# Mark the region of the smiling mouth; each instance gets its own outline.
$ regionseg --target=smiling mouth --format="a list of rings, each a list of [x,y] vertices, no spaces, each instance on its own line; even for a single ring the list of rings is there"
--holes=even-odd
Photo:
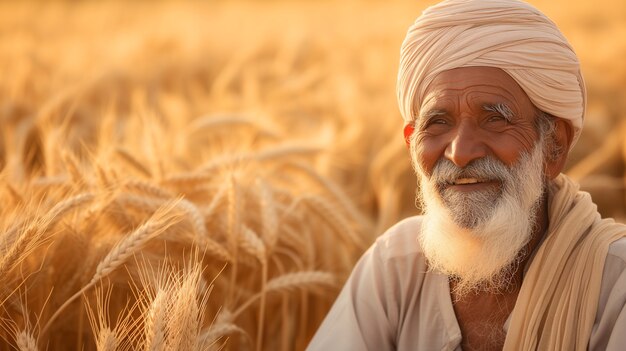
[[[451,185],[460,185],[477,184],[481,183],[490,182],[491,181],[486,179],[470,178],[459,178],[449,183]]]

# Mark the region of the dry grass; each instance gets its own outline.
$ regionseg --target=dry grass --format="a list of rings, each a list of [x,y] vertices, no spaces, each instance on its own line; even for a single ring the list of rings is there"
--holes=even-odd
[[[382,2],[337,3],[167,2],[0,3],[0,204],[0,349],[30,350],[142,350],[221,349],[303,350],[360,254],[380,231],[403,217],[416,213],[413,202],[415,183],[404,144],[394,94],[398,49],[407,27],[424,6],[423,2]],[[622,1],[601,0],[588,3],[533,1],[559,23],[580,54],[590,91],[587,127],[571,156],[570,171],[593,195],[603,213],[626,219],[626,130],[623,124],[626,96],[626,8]]]

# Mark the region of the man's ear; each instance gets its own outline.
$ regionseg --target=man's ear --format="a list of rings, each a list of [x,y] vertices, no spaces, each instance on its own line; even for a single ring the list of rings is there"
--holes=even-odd
[[[566,120],[559,118],[555,118],[555,130],[551,141],[548,146],[545,169],[546,175],[550,181],[558,176],[564,168],[574,136],[574,130],[572,125]]]
[[[410,139],[413,133],[415,128],[413,124],[409,123],[404,126],[404,137],[407,147],[410,147]]]

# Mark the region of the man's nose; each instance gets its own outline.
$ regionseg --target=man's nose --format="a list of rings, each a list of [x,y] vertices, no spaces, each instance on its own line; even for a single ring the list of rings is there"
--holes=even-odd
[[[469,123],[461,123],[454,131],[451,139],[445,150],[445,157],[451,161],[457,166],[463,168],[473,161],[487,156],[487,147],[484,142],[480,137],[477,127]]]

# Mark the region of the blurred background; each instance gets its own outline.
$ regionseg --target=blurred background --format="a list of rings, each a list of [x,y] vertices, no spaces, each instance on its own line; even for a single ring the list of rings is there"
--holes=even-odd
[[[242,199],[257,199],[247,191],[263,181],[272,187],[278,211],[286,211],[312,188],[326,201],[304,210],[289,228],[290,234],[310,231],[305,243],[289,235],[285,242],[291,253],[303,245],[315,246],[319,252],[299,267],[332,272],[338,278],[334,288],[302,314],[307,297],[301,296],[299,307],[285,307],[280,321],[296,315],[302,328],[268,327],[259,332],[264,308],[257,306],[248,319],[234,320],[255,342],[231,340],[231,347],[280,349],[268,340],[279,333],[281,349],[303,349],[359,255],[380,233],[401,218],[419,213],[414,203],[416,183],[402,137],[402,120],[395,101],[395,84],[401,43],[409,25],[431,1],[165,1],[99,2],[80,1],[0,2],[0,178],[2,189],[2,228],[36,219],[37,213],[83,190],[124,189],[130,180],[148,183],[199,206],[205,221],[202,226],[233,254],[232,225],[213,226],[206,211],[223,183],[240,190]],[[590,192],[603,215],[626,220],[626,1],[602,0],[583,2],[539,0],[531,2],[555,21],[578,53],[588,88],[588,108],[583,133],[571,156],[565,171]],[[231,269],[230,291],[220,296],[219,281],[208,305],[235,308],[237,299],[222,297],[232,293],[234,280],[245,281],[245,291],[261,290],[272,274],[254,282]],[[312,224],[301,221],[317,215],[350,232],[345,246],[336,245]],[[228,206],[219,213],[223,221],[239,221],[252,229],[266,224],[268,218],[252,219],[263,205],[253,206],[234,220]],[[103,245],[98,231],[108,232],[103,223],[91,234],[87,245]],[[76,216],[66,219],[64,229],[86,230]],[[17,327],[25,325],[24,311],[20,317],[4,308]],[[54,309],[55,302],[32,309]],[[14,338],[5,332],[4,339],[13,344]],[[247,275],[260,276],[262,272],[251,270]],[[14,281],[27,281],[23,272]],[[47,258],[54,257],[56,251],[49,249]],[[57,308],[69,295],[58,298]],[[217,276],[218,268],[207,271]]]
[[[384,227],[413,211],[413,180],[406,165],[400,137],[401,123],[394,96],[399,47],[408,26],[431,1],[314,1],[92,2],[51,2],[0,2],[0,88],[2,131],[0,142],[0,167],[10,163],[20,142],[18,131],[44,121],[70,123],[68,141],[75,150],[80,143],[89,143],[104,112],[112,110],[119,116],[133,114],[140,104],[181,125],[205,116],[246,116],[287,138],[317,140],[336,156],[336,160],[322,170],[339,183],[357,203]],[[594,196],[604,214],[623,218],[625,207],[622,130],[626,97],[626,2],[614,0],[600,0],[592,2],[530,1],[557,23],[578,53],[588,87],[589,105],[582,138],[572,153],[566,171],[583,183],[583,187],[602,196]],[[219,141],[234,144],[220,147],[233,148],[246,147],[244,140]],[[20,177],[16,170],[4,169],[5,177]]]

